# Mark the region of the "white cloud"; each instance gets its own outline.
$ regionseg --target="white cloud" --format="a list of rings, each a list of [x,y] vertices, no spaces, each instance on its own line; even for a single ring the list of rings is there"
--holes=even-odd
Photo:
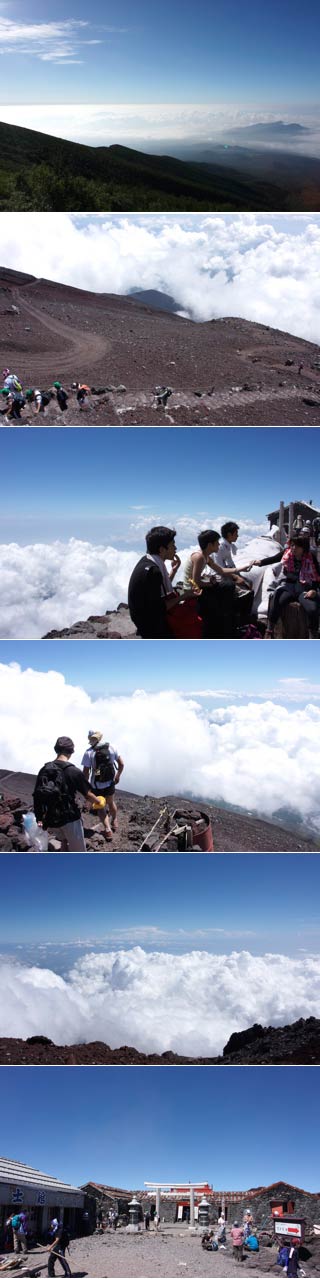
[[[199,799],[225,802],[271,817],[280,808],[293,806],[303,820],[310,822],[320,832],[319,771],[319,743],[320,707],[313,704],[288,708],[269,699],[262,702],[249,701],[246,705],[233,704],[209,710],[194,698],[170,689],[155,694],[139,690],[131,695],[91,697],[83,687],[70,685],[58,671],[22,670],[16,663],[0,665],[0,765],[9,769],[36,772],[51,752],[57,736],[66,732],[76,743],[75,763],[80,763],[91,722],[100,724],[125,760],[124,788],[137,794],[182,795],[187,791]]]
[[[33,56],[45,62],[50,61],[65,65],[72,63],[81,65],[82,59],[72,56],[80,49],[85,53],[85,46],[101,44],[101,39],[85,39],[85,32],[91,27],[88,20],[72,19],[34,23],[30,22],[22,23],[3,16],[0,19],[0,54],[4,54],[7,58],[11,55]],[[103,27],[105,34],[122,33],[127,29],[119,27]],[[35,129],[39,128],[39,111],[41,115],[41,127],[45,132],[45,127],[42,115],[42,110],[38,105]],[[25,105],[20,110],[20,123],[26,126]],[[7,119],[1,107],[1,120]]]
[[[130,951],[117,951],[107,954],[89,954],[79,959],[64,979],[51,970],[25,966],[9,961],[1,963],[0,1004],[2,1033],[10,1037],[24,1037],[36,1033],[46,1034],[57,1043],[102,1040],[111,1046],[132,1045],[141,1050],[162,1052],[169,1049],[188,1055],[214,1055],[221,1052],[231,1033],[245,1028],[254,1021],[279,1026],[303,1017],[320,1015],[320,957],[304,955],[298,958],[269,954],[254,957],[247,951],[218,956],[197,950],[181,956],[165,953],[147,953],[138,946]],[[150,991],[157,995],[150,999]]]
[[[1,638],[28,638],[41,637],[49,630],[68,626],[93,614],[116,608],[120,602],[126,602],[130,575],[139,557],[138,553],[130,549],[120,551],[114,546],[95,545],[72,538],[68,543],[56,542],[21,546],[15,543],[0,545],[1,617]],[[194,547],[199,529],[207,525],[191,516],[176,520],[179,550],[183,545],[181,556],[181,572],[190,552]],[[141,538],[141,555],[145,550],[144,537],[145,531],[160,520],[160,516],[150,515],[138,519],[130,528],[136,535],[135,541]],[[248,536],[250,527],[253,536],[258,526],[246,521],[238,541],[247,543],[249,556]],[[219,528],[223,517],[217,516],[215,527]],[[193,535],[193,547],[184,544]]]
[[[288,218],[284,218],[283,229],[279,218],[275,226],[265,215],[252,214],[222,215],[193,215],[178,218],[174,215],[145,215],[140,217],[88,215],[84,218],[65,213],[3,213],[1,217],[2,261],[6,266],[87,289],[125,294],[132,289],[158,289],[172,294],[186,312],[199,322],[230,315],[270,325],[314,341],[320,341],[320,296],[317,267],[320,247],[320,219],[318,215],[303,215],[298,234],[294,218],[290,232]]]

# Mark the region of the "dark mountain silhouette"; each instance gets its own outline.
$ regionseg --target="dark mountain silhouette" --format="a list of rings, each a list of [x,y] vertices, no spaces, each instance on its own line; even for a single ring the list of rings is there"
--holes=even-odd
[[[17,126],[0,122],[0,209],[48,211],[52,210],[83,211],[206,211],[259,210],[282,211],[287,209],[320,208],[320,189],[319,172],[312,170],[312,187],[305,190],[292,169],[291,176],[278,171],[276,178],[263,170],[254,174],[237,167],[237,156],[234,164],[229,163],[227,174],[223,160],[223,147],[216,149],[214,164],[208,165],[191,160],[181,160],[172,155],[151,155],[124,146],[90,147]]]

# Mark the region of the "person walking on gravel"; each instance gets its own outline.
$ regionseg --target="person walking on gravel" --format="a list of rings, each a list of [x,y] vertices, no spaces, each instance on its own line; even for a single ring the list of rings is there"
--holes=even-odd
[[[106,841],[112,842],[112,833],[118,830],[117,807],[115,800],[115,788],[119,781],[124,768],[124,763],[120,755],[109,742],[104,742],[102,733],[98,731],[89,731],[88,736],[89,746],[83,756],[82,763],[84,778],[92,785],[95,795],[105,799],[106,807],[105,813],[102,817]]]
[[[53,830],[56,837],[61,840],[62,850],[85,852],[86,848],[80,809],[76,800],[77,793],[81,794],[97,807],[97,796],[92,790],[82,772],[70,762],[75,749],[73,741],[67,737],[59,737],[55,743],[56,760],[44,764],[37,777],[33,795],[34,803],[34,811],[38,824],[47,829]]]
[[[51,1223],[51,1231],[53,1235],[53,1239],[48,1248],[49,1253],[48,1264],[48,1276],[55,1276],[55,1264],[58,1259],[64,1274],[71,1277],[71,1270],[65,1258],[65,1252],[69,1245],[70,1236],[69,1232],[65,1226],[55,1218]]]

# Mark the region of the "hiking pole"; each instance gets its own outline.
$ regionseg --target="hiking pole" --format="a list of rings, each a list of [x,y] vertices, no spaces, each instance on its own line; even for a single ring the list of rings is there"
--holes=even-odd
[[[142,851],[144,846],[156,829],[160,821],[165,815],[169,813],[167,804],[161,811],[156,821],[148,833],[144,838],[141,845],[137,851],[140,852]]]

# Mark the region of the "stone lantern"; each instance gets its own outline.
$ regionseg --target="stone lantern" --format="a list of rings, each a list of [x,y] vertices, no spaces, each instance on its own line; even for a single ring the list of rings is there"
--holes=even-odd
[[[127,1232],[132,1233],[137,1233],[141,1228],[141,1217],[140,1206],[139,1202],[134,1195],[133,1198],[129,1203],[128,1207],[129,1211],[129,1224],[127,1227]]]
[[[209,1204],[204,1195],[199,1204],[198,1211],[198,1224],[201,1230],[207,1230],[209,1223]]]

